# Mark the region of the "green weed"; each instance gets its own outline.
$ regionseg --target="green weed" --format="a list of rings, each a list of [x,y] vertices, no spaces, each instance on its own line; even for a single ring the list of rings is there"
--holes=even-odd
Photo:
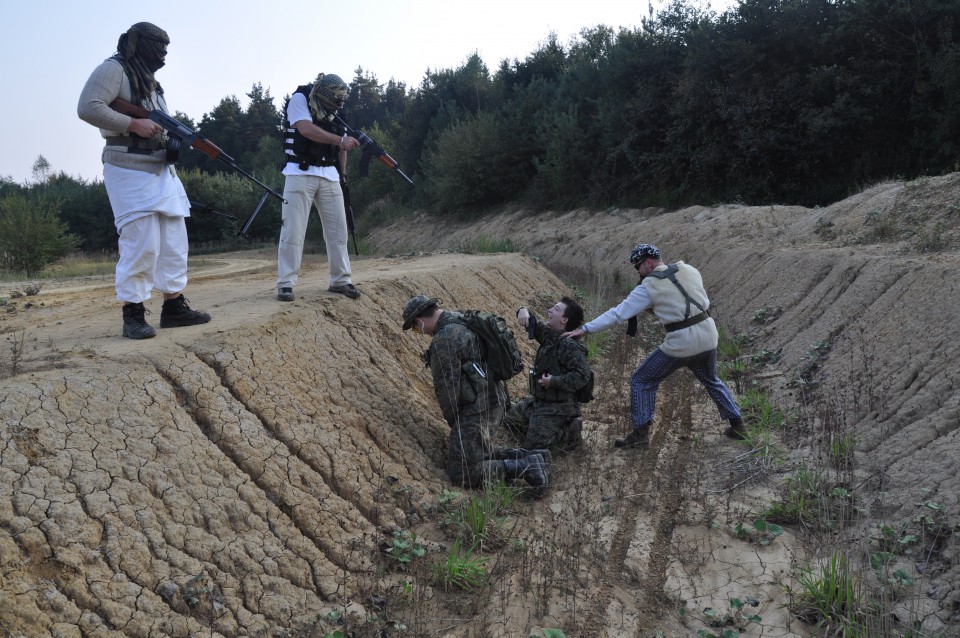
[[[462,502],[458,500],[459,495],[455,493],[447,493],[440,496],[441,507],[446,513],[444,523],[456,529],[458,537],[464,540],[470,546],[481,547],[488,544],[499,545],[503,538],[502,530],[507,512],[519,495],[519,490],[501,481],[485,484],[482,494],[472,496]]]
[[[852,469],[854,462],[854,455],[857,443],[855,437],[849,433],[830,437],[828,453],[832,466],[840,470],[845,470]]]
[[[469,254],[502,253],[519,252],[519,247],[510,239],[495,238],[484,235],[477,235],[469,240],[461,243],[456,246],[455,251]]]
[[[851,500],[851,495],[845,488],[829,485],[823,472],[819,470],[812,470],[803,463],[787,481],[782,499],[771,504],[762,514],[764,519],[782,524],[799,524],[815,529],[830,529],[843,522],[846,509]]]
[[[462,553],[460,540],[458,538],[449,551],[446,558],[437,563],[434,569],[435,581],[446,590],[454,588],[466,591],[475,589],[484,583],[487,575],[486,565],[488,558],[474,554],[474,546]]]
[[[790,594],[797,596],[789,605],[791,612],[799,619],[820,628],[830,627],[836,635],[856,635],[863,631],[863,623],[861,618],[863,602],[846,556],[841,550],[836,550],[823,568],[816,572],[811,568],[804,569],[798,577],[799,591],[788,590]]]

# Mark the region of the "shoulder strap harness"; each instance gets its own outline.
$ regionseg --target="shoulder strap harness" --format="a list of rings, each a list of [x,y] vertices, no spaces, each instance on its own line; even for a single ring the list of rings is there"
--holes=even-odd
[[[689,295],[677,279],[676,274],[678,267],[676,264],[668,264],[667,269],[662,271],[653,271],[646,276],[662,279],[668,279],[674,284],[684,297],[686,301],[685,318],[679,322],[664,324],[664,328],[668,333],[686,328],[701,322],[710,317],[709,311]],[[693,316],[690,316],[691,304],[697,307],[701,312]]]

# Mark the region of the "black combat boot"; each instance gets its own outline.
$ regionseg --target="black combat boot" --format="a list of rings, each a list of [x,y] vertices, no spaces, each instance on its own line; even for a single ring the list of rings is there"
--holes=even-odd
[[[543,468],[543,458],[538,454],[532,454],[526,458],[519,460],[504,460],[505,477],[509,479],[523,479],[530,487],[530,493],[533,499],[542,499],[549,482]]]
[[[729,420],[730,426],[723,433],[728,437],[742,440],[748,437],[741,418],[733,418]]]
[[[212,317],[208,313],[192,310],[189,306],[186,298],[181,293],[178,298],[165,300],[162,307],[160,323],[160,328],[182,327],[203,324],[210,321]]]
[[[154,337],[156,333],[154,329],[146,322],[145,317],[146,309],[142,303],[125,303],[122,309],[123,319],[123,336],[132,339],[145,339]]]
[[[646,449],[649,445],[649,435],[647,429],[634,429],[629,435],[623,438],[616,439],[614,442],[615,447],[622,448],[633,448]]]
[[[547,449],[537,449],[529,450],[522,448],[499,448],[493,453],[493,458],[500,460],[528,460],[533,461],[535,455],[539,457],[540,463],[548,484],[550,481],[550,466],[552,462],[552,453]]]

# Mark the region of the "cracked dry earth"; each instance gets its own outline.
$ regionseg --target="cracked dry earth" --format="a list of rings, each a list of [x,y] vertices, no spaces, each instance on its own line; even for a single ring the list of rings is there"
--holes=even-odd
[[[946,246],[956,246],[958,176],[949,176],[920,182],[882,184],[826,209],[787,207],[695,207],[674,212],[625,210],[532,216],[513,211],[468,226],[416,217],[371,234],[380,255],[354,261],[354,279],[363,295],[357,302],[326,292],[326,264],[308,263],[292,304],[275,302],[271,254],[229,254],[195,272],[187,291],[192,305],[214,314],[208,325],[163,331],[143,343],[123,339],[110,280],[50,284],[0,317],[1,364],[12,366],[11,343],[22,342],[16,373],[0,380],[0,636],[322,636],[338,627],[356,636],[521,637],[556,627],[573,637],[690,636],[707,627],[704,608],[726,611],[729,598],[753,599],[762,622],[745,625],[744,636],[808,636],[812,629],[787,613],[784,589],[826,540],[795,525],[767,546],[742,540],[732,530],[778,496],[784,474],[816,456],[837,425],[822,407],[831,405],[858,442],[855,460],[847,474],[861,514],[844,532],[868,540],[879,523],[894,526],[915,516],[917,501],[938,501],[946,526],[958,521],[959,343],[945,321],[960,311],[956,249],[917,251],[918,229],[937,227]],[[785,407],[809,416],[809,424],[779,431],[787,451],[782,469],[756,472],[745,447],[722,438],[715,408],[688,374],[676,374],[662,386],[651,447],[645,452],[613,450],[609,441],[627,429],[629,373],[660,335],[648,324],[643,339],[628,339],[617,331],[598,370],[598,398],[586,407],[584,448],[554,461],[553,486],[544,500],[514,502],[499,537],[483,549],[490,577],[484,586],[464,594],[435,586],[432,567],[445,559],[455,534],[444,522],[446,429],[420,356],[427,339],[400,330],[400,307],[414,293],[437,295],[448,308],[489,308],[509,318],[521,304],[543,311],[568,288],[558,277],[588,276],[594,289],[615,297],[632,285],[621,265],[636,241],[654,241],[672,259],[684,259],[702,268],[718,320],[734,333],[751,331],[759,347],[781,355],[758,376]],[[890,605],[893,612],[917,621],[924,635],[957,635],[960,582],[955,540],[947,539],[924,556],[903,561],[917,581]],[[511,238],[526,255],[421,254],[416,250],[454,248],[480,236]],[[402,569],[379,550],[397,532],[413,532],[428,552]],[[794,380],[798,370],[819,381],[819,403],[801,402]],[[882,244],[868,243],[877,224],[885,224]],[[147,303],[158,319],[160,301]]]

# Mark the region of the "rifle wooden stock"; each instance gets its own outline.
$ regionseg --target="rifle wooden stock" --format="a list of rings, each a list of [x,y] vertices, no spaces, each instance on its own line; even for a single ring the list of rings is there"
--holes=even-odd
[[[109,107],[118,112],[127,116],[142,119],[149,119],[150,111],[140,106],[118,97],[114,101],[109,104]]]
[[[204,138],[199,138],[190,143],[191,147],[204,153],[212,159],[217,159],[222,155],[226,155],[222,149],[221,149],[215,144]]]

